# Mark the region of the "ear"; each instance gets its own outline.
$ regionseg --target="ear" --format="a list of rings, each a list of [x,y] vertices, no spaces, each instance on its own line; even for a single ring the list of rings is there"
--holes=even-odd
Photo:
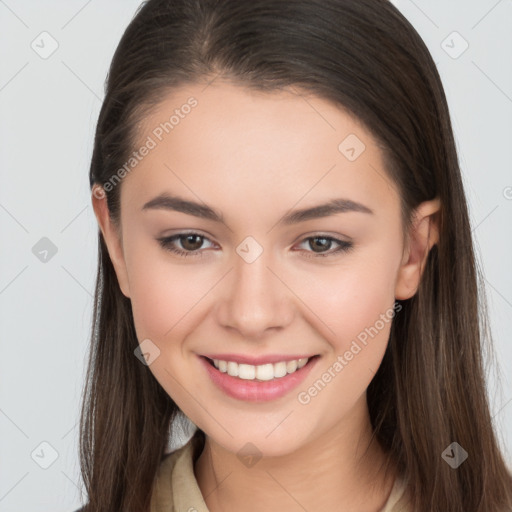
[[[120,226],[117,226],[111,219],[105,192],[101,186],[96,184],[93,187],[91,196],[94,212],[103,236],[111,260],[115,270],[120,288],[122,292],[126,297],[130,298],[128,277],[123,250]]]
[[[438,213],[441,205],[440,200],[438,198],[422,203],[415,209],[411,226],[407,235],[407,241],[402,260],[398,273],[395,288],[395,298],[402,300],[411,298],[417,291],[429,252],[433,245],[437,243],[439,239],[439,226]]]

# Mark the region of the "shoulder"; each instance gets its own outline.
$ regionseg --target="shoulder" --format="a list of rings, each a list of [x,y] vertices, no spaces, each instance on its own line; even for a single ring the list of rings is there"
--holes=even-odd
[[[179,448],[169,453],[163,455],[156,473],[153,486],[150,509],[151,512],[161,512],[159,511],[172,512],[175,510],[175,497],[172,489],[178,489],[183,496],[199,501],[197,494],[198,490],[193,471],[193,465],[195,460],[199,455],[202,450],[204,441],[197,432],[189,441]],[[75,512],[87,512],[87,504],[74,511]]]
[[[169,453],[167,453],[162,457],[156,476],[157,481],[164,479],[170,481],[173,470],[177,465],[181,469],[187,468],[188,469],[192,468],[195,461],[201,452],[205,441],[197,431],[186,443],[179,448]]]
[[[194,443],[192,439],[181,447],[169,453],[166,453],[162,458],[156,473],[155,482],[156,485],[164,485],[172,483],[172,476],[174,469],[177,465],[182,467],[183,463],[187,465],[193,463]]]
[[[178,449],[165,455],[162,459],[156,474],[152,494],[150,512],[171,512],[177,510],[185,510],[194,509],[198,512],[207,511],[203,498],[194,474],[194,463],[204,447],[204,439],[198,430],[187,443]]]

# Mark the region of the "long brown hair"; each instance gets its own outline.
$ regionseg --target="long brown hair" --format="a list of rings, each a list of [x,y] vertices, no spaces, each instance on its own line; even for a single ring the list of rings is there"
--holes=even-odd
[[[431,249],[417,294],[401,303],[403,310],[394,318],[388,347],[382,363],[366,392],[374,434],[405,476],[414,511],[493,512],[512,505],[512,478],[506,466],[495,435],[486,394],[484,360],[488,332],[484,299],[475,258],[467,207],[447,103],[440,78],[431,55],[416,30],[388,0],[149,0],[140,7],[117,47],[108,75],[105,96],[98,120],[90,169],[90,185],[107,183],[129,158],[137,140],[139,123],[174,87],[211,80],[219,75],[243,86],[269,92],[293,86],[336,103],[364,124],[381,146],[388,174],[401,192],[404,227],[409,225],[412,210],[422,202],[438,197],[441,202],[439,242]],[[155,475],[176,420],[178,408],[149,371],[133,354],[138,344],[129,300],[122,293],[100,231],[97,240],[99,252],[92,335],[80,424],[80,462],[90,512],[148,511]],[[440,455],[454,441],[470,455],[456,470],[449,466]],[[106,188],[107,203],[112,221],[119,222],[121,185]]]

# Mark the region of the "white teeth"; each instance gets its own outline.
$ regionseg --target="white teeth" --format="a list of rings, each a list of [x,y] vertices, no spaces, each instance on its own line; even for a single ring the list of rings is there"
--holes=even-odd
[[[287,373],[287,363],[285,362],[278,362],[280,363],[276,363],[273,365],[274,377],[277,378],[285,376]]]
[[[292,373],[292,372],[296,371],[298,365],[297,360],[292,360],[294,361],[290,361],[286,362],[286,369],[288,373]]]
[[[262,365],[255,367],[255,375],[258,380],[272,380],[274,377],[274,369],[273,364],[264,364],[266,365]]]
[[[236,377],[239,376],[239,366],[237,363],[233,362],[227,362],[227,373],[232,376]]]
[[[245,364],[238,364],[231,361],[228,365],[228,374],[232,376],[238,376],[235,374],[229,373],[230,365],[238,366],[238,374],[239,378],[247,380],[254,380],[256,373],[256,367],[251,365]]]
[[[301,359],[284,362],[270,363],[256,366],[247,364],[241,364],[231,361],[225,361],[217,359],[213,359],[214,365],[220,371],[234,377],[246,380],[255,380],[266,381],[286,376],[288,374],[293,373],[304,366],[308,363],[309,358],[301,358]]]

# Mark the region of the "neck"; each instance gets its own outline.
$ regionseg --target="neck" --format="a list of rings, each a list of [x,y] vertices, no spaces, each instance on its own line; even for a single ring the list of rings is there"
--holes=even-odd
[[[365,399],[364,406],[359,406],[360,421],[342,425],[338,424],[293,452],[278,457],[264,457],[249,468],[242,464],[236,454],[224,449],[207,435],[203,451],[195,463],[194,470],[201,491],[210,512],[229,512],[234,511],[255,512],[263,510],[286,510],[290,512],[303,512],[307,510],[336,510],[342,512],[377,512],[385,505],[395,479],[395,467],[389,472],[383,472],[387,457],[376,440],[372,438],[372,431]]]

